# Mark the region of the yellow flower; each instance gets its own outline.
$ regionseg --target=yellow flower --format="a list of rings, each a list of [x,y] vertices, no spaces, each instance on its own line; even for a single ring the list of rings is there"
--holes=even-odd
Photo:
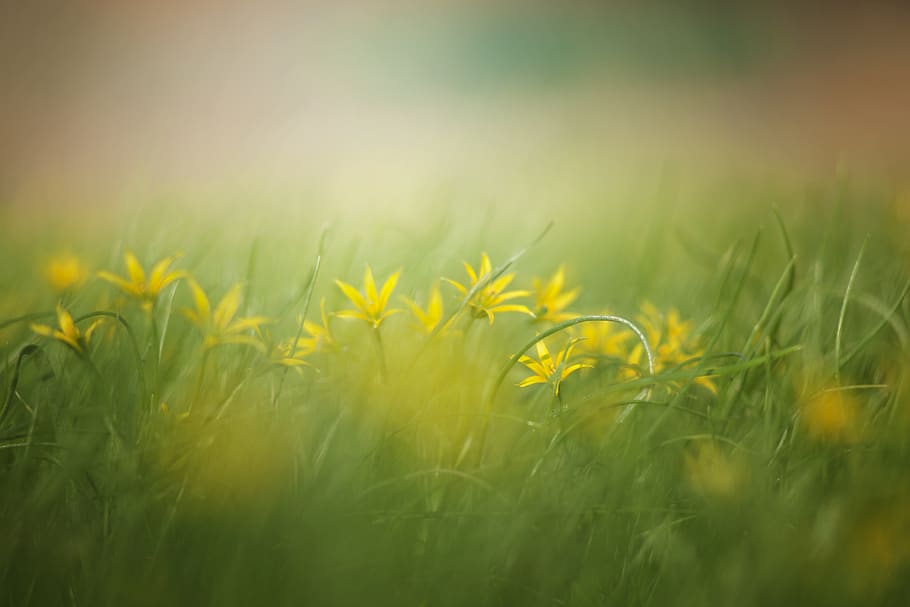
[[[402,311],[398,309],[387,309],[389,299],[399,279],[400,271],[393,272],[378,291],[371,268],[367,265],[364,277],[364,289],[362,293],[351,285],[340,280],[334,281],[344,294],[354,305],[357,309],[339,311],[335,315],[340,318],[348,318],[364,320],[371,325],[374,329],[378,328],[384,319],[393,314]]]
[[[810,438],[816,441],[837,444],[849,444],[857,441],[860,434],[859,430],[861,409],[859,403],[853,395],[846,391],[837,389],[824,390],[801,405],[800,412],[800,418],[805,425],[806,431]]]
[[[534,313],[538,320],[552,321],[557,323],[576,317],[571,313],[565,312],[566,308],[576,300],[581,288],[576,288],[569,291],[563,291],[565,279],[565,266],[561,265],[547,283],[536,277],[532,282],[534,288],[535,302]]]
[[[41,336],[53,338],[67,345],[79,354],[83,354],[87,349],[93,332],[103,319],[96,319],[83,333],[79,330],[69,312],[58,304],[56,311],[59,328],[55,329],[49,326],[40,324],[31,324],[30,327],[33,332]]]
[[[470,304],[473,318],[482,318],[486,316],[492,325],[495,313],[516,312],[527,314],[533,317],[534,313],[524,305],[516,304],[503,304],[502,302],[515,298],[528,296],[530,292],[521,290],[503,291],[514,280],[514,273],[505,274],[490,282],[481,290],[474,295]],[[465,285],[445,277],[444,280],[455,287],[463,296],[467,296],[470,290],[483,281],[492,271],[491,263],[487,254],[483,252],[477,272],[468,262],[463,263],[470,280],[469,284]]]
[[[262,325],[268,323],[270,319],[260,316],[234,318],[239,306],[242,284],[235,284],[220,301],[213,311],[209,299],[196,281],[191,279],[188,283],[192,291],[195,306],[195,310],[185,308],[182,313],[201,330],[204,336],[203,346],[210,347],[222,344],[246,344],[262,349],[261,340],[246,333],[251,330],[258,331]]]
[[[429,297],[426,309],[421,308],[416,301],[406,297],[401,298],[411,310],[417,319],[422,330],[427,334],[432,334],[442,319],[444,312],[442,296],[437,285],[434,285],[429,293]]]
[[[132,252],[127,251],[124,256],[126,266],[128,273],[128,278],[123,278],[112,273],[104,271],[98,273],[99,277],[118,287],[126,294],[140,301],[146,311],[150,311],[158,295],[164,288],[174,281],[189,277],[185,271],[169,271],[177,256],[166,257],[155,264],[147,278],[146,274],[138,260]]]
[[[518,360],[534,373],[520,382],[518,387],[525,387],[536,384],[547,383],[552,383],[555,396],[559,397],[561,383],[574,372],[584,368],[589,368],[593,366],[585,362],[576,362],[569,364],[573,349],[580,339],[571,339],[566,347],[557,353],[555,360],[551,355],[548,348],[543,340],[536,342],[538,360],[524,354]]]
[[[628,350],[628,342],[635,336],[627,329],[611,322],[588,322],[580,325],[578,329],[583,339],[579,347],[586,353],[623,359],[627,358]],[[612,312],[603,312],[602,315],[608,315]]]
[[[52,288],[59,292],[67,291],[84,283],[88,275],[88,269],[84,263],[76,256],[70,253],[63,253],[49,260],[45,266],[44,270],[45,278]]]
[[[328,317],[325,310],[325,300],[324,297],[320,304],[322,325],[298,317],[301,328],[309,336],[305,337],[297,337],[295,346],[293,339],[278,345],[272,360],[277,364],[290,367],[306,366],[310,364],[303,359],[314,352],[328,348],[335,343],[328,325]]]
[[[665,316],[651,302],[644,302],[641,307],[643,312],[637,318],[654,355],[655,372],[659,372],[669,367],[681,364],[704,355],[705,351],[696,347],[696,340],[691,336],[692,326],[691,321],[682,321],[678,311],[671,307]],[[643,346],[639,343],[634,346],[629,355],[629,362],[634,365],[639,365],[643,362],[644,354]],[[693,382],[703,386],[713,393],[717,392],[716,385],[709,376],[698,376]]]

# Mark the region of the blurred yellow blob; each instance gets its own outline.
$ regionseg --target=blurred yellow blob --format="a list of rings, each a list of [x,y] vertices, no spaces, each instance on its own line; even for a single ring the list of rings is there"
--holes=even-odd
[[[850,576],[854,591],[864,595],[885,589],[910,562],[910,499],[898,498],[877,508],[860,518],[850,532],[848,541]]]
[[[82,285],[88,277],[89,272],[88,268],[80,258],[70,253],[62,253],[49,260],[44,269],[44,275],[49,285],[57,292],[64,292]]]
[[[269,419],[260,413],[252,413],[219,419],[205,418],[201,415],[172,414],[165,404],[161,409],[165,417],[173,417],[177,423],[171,427],[174,442],[164,454],[164,459],[179,478],[186,480],[189,495],[196,501],[214,506],[259,507],[273,503],[290,480],[295,457],[294,445],[290,439],[291,429],[287,423],[269,423]]]
[[[848,444],[856,442],[860,435],[860,405],[856,398],[848,392],[843,390],[825,390],[801,405],[800,417],[810,438],[816,441],[834,444]]]
[[[744,480],[744,472],[741,465],[712,443],[702,441],[697,443],[685,455],[685,470],[688,482],[694,491],[705,497],[722,498],[731,497],[739,490]]]

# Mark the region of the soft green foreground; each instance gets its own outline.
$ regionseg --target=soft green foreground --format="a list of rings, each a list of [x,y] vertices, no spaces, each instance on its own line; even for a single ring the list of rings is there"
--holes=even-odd
[[[2,211],[0,285],[0,604],[124,605],[128,604],[618,605],[904,604],[910,593],[910,435],[906,215],[889,194],[863,194],[841,184],[783,197],[757,192],[717,195],[712,204],[635,203],[636,211],[601,212],[594,194],[547,213],[440,211],[336,221],[328,230],[308,309],[309,285],[319,249],[321,218],[281,211],[136,211],[123,221],[91,211],[56,217]],[[448,333],[426,338],[409,311],[384,319],[378,340],[360,319],[328,318],[335,344],[300,356],[309,366],[285,367],[273,346],[298,334],[297,314],[319,323],[322,298],[329,314],[351,307],[333,280],[360,286],[366,263],[380,280],[402,269],[390,306],[405,308],[401,295],[426,303],[428,290],[441,275],[464,282],[463,259],[475,266],[485,250],[496,266],[531,243],[552,218],[554,229],[515,263],[513,289],[530,289],[533,277],[548,278],[565,262],[568,288],[583,287],[572,313],[614,312],[637,321],[642,301],[691,320],[685,355],[664,351],[684,364],[663,364],[653,380],[618,355],[594,356],[591,334],[577,348],[594,366],[567,377],[557,401],[548,385],[515,386],[530,373],[517,364],[491,400],[496,377],[520,347],[551,325],[514,312],[497,314],[493,325],[461,315]],[[151,314],[95,274],[101,269],[124,275],[122,255],[129,248],[145,266],[181,250],[174,267],[193,275],[215,304],[236,281],[246,284],[236,317],[267,315],[275,322],[237,333],[268,345],[225,344],[204,350],[202,336],[181,311],[194,303],[185,277],[163,288]],[[97,310],[112,312],[95,330],[85,355],[30,330],[30,323],[55,324],[54,307],[60,297],[84,331]],[[89,280],[58,297],[41,274],[46,258],[67,248],[91,268]],[[446,317],[459,306],[457,289],[442,283]],[[582,331],[577,327],[547,341],[553,353]],[[635,346],[620,336],[623,353]]]

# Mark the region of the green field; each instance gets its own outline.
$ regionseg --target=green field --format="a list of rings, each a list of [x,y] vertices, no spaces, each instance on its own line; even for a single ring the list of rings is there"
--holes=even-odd
[[[660,187],[622,197],[587,184],[550,205],[436,200],[333,211],[318,198],[302,206],[273,192],[230,203],[144,200],[123,207],[0,207],[0,605],[645,605],[904,604],[910,594],[910,399],[908,388],[910,198],[888,188],[842,178],[785,187],[733,181],[696,191]]]

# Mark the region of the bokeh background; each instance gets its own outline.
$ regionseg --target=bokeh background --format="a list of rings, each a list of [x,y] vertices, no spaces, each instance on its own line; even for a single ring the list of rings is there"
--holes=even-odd
[[[211,202],[221,192],[249,186],[267,198],[269,191],[308,193],[293,199],[297,205],[390,204],[421,205],[445,188],[467,188],[491,200],[515,200],[545,208],[580,183],[647,185],[668,168],[688,177],[734,174],[788,178],[827,177],[844,168],[902,188],[910,159],[910,11],[897,3],[839,2],[568,2],[499,1],[263,2],[73,0],[65,2],[5,2],[0,7],[0,205],[114,205],[158,191],[193,193],[185,198]]]

